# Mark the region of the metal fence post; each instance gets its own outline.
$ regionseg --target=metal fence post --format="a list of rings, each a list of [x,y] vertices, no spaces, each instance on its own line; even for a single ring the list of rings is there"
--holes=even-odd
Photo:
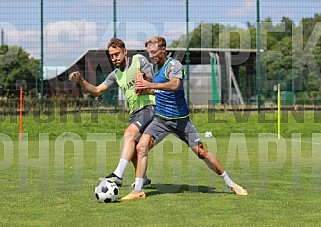
[[[41,34],[40,40],[41,42],[41,51],[40,68],[40,74],[41,86],[40,90],[41,94],[40,101],[40,112],[43,112],[43,105],[44,101],[43,99],[44,87],[43,74],[44,56],[44,32],[43,25],[44,27],[43,14],[43,0],[41,0]]]
[[[189,66],[190,60],[189,43],[189,2],[190,1],[186,0],[186,71],[187,89],[187,102],[188,108],[190,105],[190,73]]]
[[[258,92],[258,98],[257,102],[258,108],[258,113],[260,113],[261,109],[261,61],[260,44],[260,2],[261,1],[257,0],[257,32],[256,36],[257,48],[257,56],[256,66],[257,78],[258,88],[257,86]]]

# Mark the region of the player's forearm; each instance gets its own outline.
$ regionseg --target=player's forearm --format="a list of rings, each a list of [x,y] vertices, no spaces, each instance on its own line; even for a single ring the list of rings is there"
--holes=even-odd
[[[155,89],[148,89],[148,94],[154,95],[155,91]]]
[[[98,91],[96,86],[93,85],[89,83],[83,78],[81,76],[78,81],[81,86],[89,93],[94,96],[100,96],[101,94],[102,93]]]
[[[175,83],[169,82],[165,82],[167,83],[151,83],[151,89],[157,90],[168,91],[174,92],[178,90],[179,88],[179,86]]]

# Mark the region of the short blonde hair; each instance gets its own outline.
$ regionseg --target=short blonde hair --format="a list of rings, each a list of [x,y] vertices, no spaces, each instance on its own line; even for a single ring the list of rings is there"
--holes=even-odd
[[[166,42],[165,38],[164,38],[160,36],[154,36],[152,37],[146,41],[145,42],[145,47],[146,47],[151,44],[157,44],[159,48],[164,48],[162,47],[166,48]]]

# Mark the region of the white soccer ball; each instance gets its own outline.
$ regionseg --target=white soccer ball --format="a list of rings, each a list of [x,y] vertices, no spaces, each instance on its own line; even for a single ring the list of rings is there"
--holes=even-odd
[[[208,138],[212,138],[213,136],[211,131],[207,131],[206,133],[205,131],[205,137]]]
[[[102,203],[110,203],[114,202],[117,198],[119,194],[119,190],[117,185],[116,184],[116,183],[109,181],[107,179],[103,179],[95,188],[95,195],[98,201]]]

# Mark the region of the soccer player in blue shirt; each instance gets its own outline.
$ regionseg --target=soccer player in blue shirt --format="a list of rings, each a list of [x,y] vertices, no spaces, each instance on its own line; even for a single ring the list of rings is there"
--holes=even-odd
[[[168,134],[172,133],[186,143],[199,158],[202,159],[209,168],[222,177],[228,188],[238,195],[248,195],[247,190],[233,182],[229,177],[222,166],[214,155],[207,150],[204,146],[196,129],[189,117],[189,112],[185,96],[183,84],[184,73],[182,65],[179,61],[168,56],[166,52],[166,40],[160,36],[155,36],[145,42],[145,46],[153,65],[152,70],[152,82],[137,77],[135,84],[135,89],[153,89],[155,93],[156,107],[155,116],[153,120],[145,130],[139,142],[137,149],[137,163],[135,183],[135,187],[133,191],[120,200],[130,200],[142,198],[146,196],[143,190],[143,180],[147,169],[148,159],[148,151],[155,145],[165,138]]]

